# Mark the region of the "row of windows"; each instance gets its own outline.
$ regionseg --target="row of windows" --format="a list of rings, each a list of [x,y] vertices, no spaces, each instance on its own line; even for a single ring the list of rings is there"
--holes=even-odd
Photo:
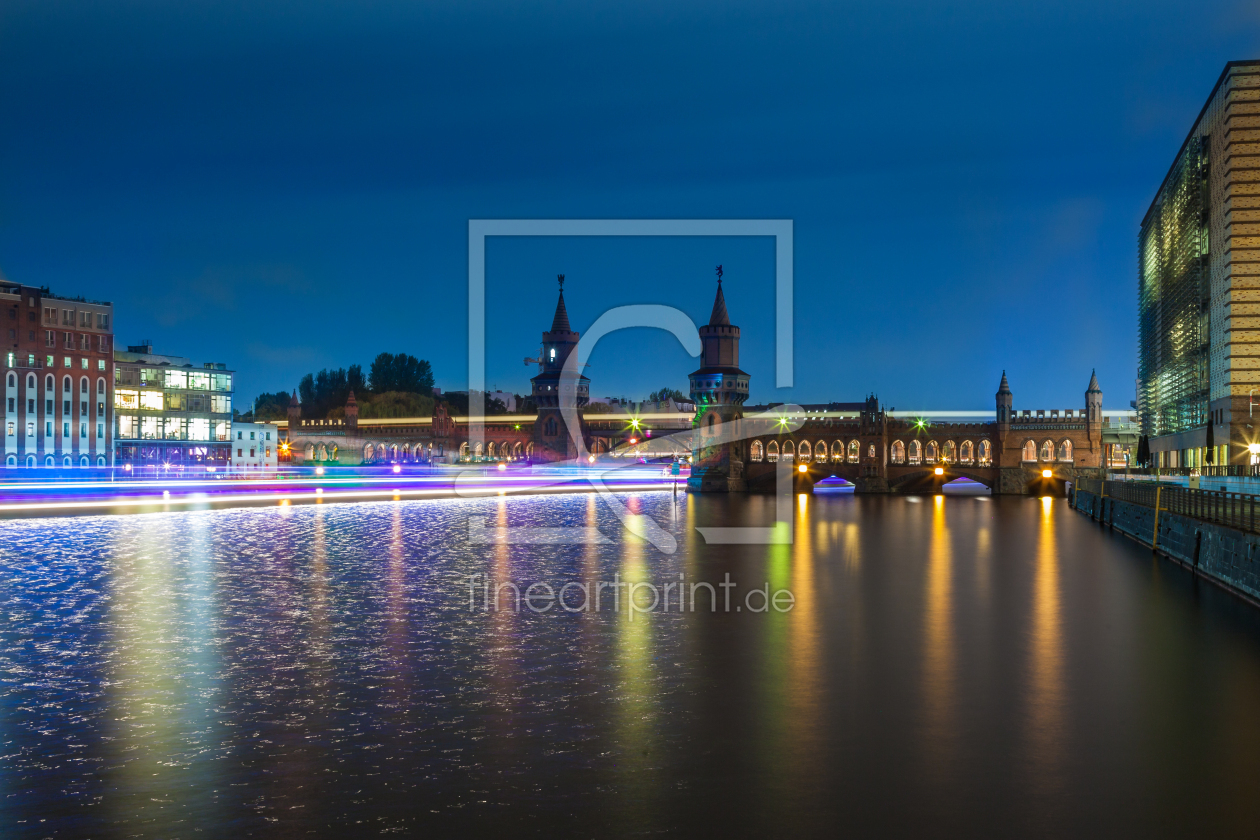
[[[52,355],[45,356],[42,365],[38,363],[37,357],[29,352],[26,356],[24,366],[32,368],[41,366],[45,368],[52,369],[56,367],[56,357]],[[19,363],[19,356],[14,352],[8,352],[6,358],[8,368],[16,368]],[[90,360],[86,358],[79,358],[79,369],[88,371],[91,367]],[[107,365],[105,359],[97,359],[96,364],[96,370],[100,372],[106,371]],[[61,367],[70,368],[75,367],[73,357],[65,356]]]
[[[80,421],[78,425],[78,434],[80,438],[86,439],[89,435],[90,422]],[[6,437],[16,437],[17,431],[17,423],[9,420],[6,424]],[[26,439],[33,439],[36,435],[36,422],[26,422]],[[71,438],[72,425],[71,421],[63,421],[61,432],[63,438]],[[54,425],[52,421],[45,421],[44,435],[45,439],[52,438],[54,433]],[[96,427],[96,437],[99,441],[105,437],[105,422],[97,422]]]
[[[155,368],[140,368],[117,366],[115,370],[115,385],[123,385],[185,390],[197,390],[227,392],[232,391],[232,375],[227,373],[218,373],[207,371],[191,371],[183,369]]]
[[[195,411],[226,414],[231,412],[231,397],[226,395],[196,394],[187,394],[179,392],[165,393],[161,391],[140,391],[118,388],[115,392],[115,407],[124,410],[144,410]]]
[[[36,414],[36,399],[29,397],[26,401],[26,413],[28,417]],[[90,403],[85,399],[79,402],[79,416],[88,416],[91,412]],[[52,416],[54,412],[54,400],[47,398],[44,402],[44,416]],[[7,412],[14,415],[17,411],[17,398],[9,397],[7,401]],[[67,417],[71,415],[72,400],[67,398],[62,401],[63,415]],[[96,413],[98,417],[105,418],[105,401],[101,400],[96,403]]]
[[[237,458],[249,457],[251,458],[255,457],[255,448],[250,448],[248,456],[243,455],[244,449],[242,448],[237,448]],[[259,457],[271,457],[271,447],[266,447],[264,456],[262,448],[258,448]]]
[[[106,335],[99,335],[93,336],[89,334],[66,332],[62,334],[61,346],[68,350],[77,350],[87,352],[95,351],[102,353],[112,352],[112,336]],[[45,347],[52,348],[58,346],[58,332],[47,330],[45,338]]]
[[[29,372],[26,376],[25,383],[28,394],[37,388],[37,378],[35,374]],[[53,392],[55,385],[55,380],[53,375],[49,374],[44,376],[44,385],[45,393]],[[101,396],[106,395],[106,380],[102,377],[98,377],[96,381],[96,393]],[[67,375],[62,378],[62,389],[65,394],[72,393],[72,377]],[[7,377],[7,388],[12,389],[18,388],[18,378],[15,372],[10,372]],[[85,395],[89,393],[89,377],[80,377],[79,384],[80,393]]]
[[[159,440],[223,441],[230,440],[230,421],[213,421],[208,418],[166,418],[149,416],[119,415],[117,419],[117,439],[130,439]]]
[[[38,461],[35,455],[26,455],[23,463],[26,468],[36,468]],[[71,468],[75,466],[75,461],[71,455],[63,455],[60,465],[65,468]],[[91,466],[92,462],[88,455],[79,455],[77,467],[84,468]],[[6,466],[10,468],[17,468],[19,461],[17,455],[9,454],[6,459]],[[44,457],[44,466],[48,468],[57,466],[56,458],[50,454]],[[98,467],[106,466],[105,456],[97,455],[94,463]]]
[[[91,329],[95,322],[95,329],[102,330],[109,330],[110,316],[106,313],[95,313],[85,310],[62,309],[60,321],[61,326],[74,326]],[[44,307],[44,315],[43,319],[45,324],[58,324],[58,309],[54,307]]]
[[[977,443],[967,440],[957,444],[953,441],[946,441],[942,446],[931,440],[924,444],[917,440],[906,443],[896,439],[889,447],[890,463],[915,465],[922,464],[953,463],[968,465],[991,466],[992,452],[990,440],[982,440]],[[776,441],[763,442],[755,439],[750,446],[750,459],[755,462],[765,461],[775,462],[781,457],[805,462],[860,463],[861,445],[858,440],[832,442],[830,448],[825,440],[815,442],[786,440],[781,445]],[[876,458],[878,454],[875,444],[871,443],[867,448],[866,458]]]
[[[1045,440],[1038,446],[1036,442],[1029,440],[1022,445],[1022,461],[1026,462],[1059,460],[1060,461],[1073,461],[1073,448],[1070,440],[1063,440],[1056,445],[1052,440]]]

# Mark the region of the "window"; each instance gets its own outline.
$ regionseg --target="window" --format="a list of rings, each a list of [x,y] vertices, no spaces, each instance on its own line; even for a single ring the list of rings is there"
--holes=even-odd
[[[188,388],[194,390],[209,390],[211,381],[211,375],[207,373],[195,372],[190,372],[188,375]]]
[[[66,349],[74,349],[74,334],[70,332],[65,332],[63,335],[63,344]]]
[[[1053,460],[1054,447],[1053,442],[1047,440],[1042,443],[1040,450],[1040,460],[1047,461]]]
[[[905,463],[905,447],[904,443],[898,440],[893,442],[891,449],[891,462],[894,464],[901,464]]]
[[[88,380],[85,376],[80,381],[80,393],[85,395],[89,392]]]
[[[243,449],[241,448],[237,448],[237,456],[238,458],[243,457]]]
[[[210,439],[211,432],[210,421],[208,418],[193,418],[188,420],[188,440],[205,441]]]
[[[99,372],[104,372],[106,369],[106,363],[104,359],[99,359],[97,368]],[[104,352],[109,352],[102,346],[101,351]]]
[[[86,358],[80,358],[80,365],[81,369],[85,370],[89,369],[89,360]],[[88,348],[84,347],[83,349],[85,350]]]
[[[214,421],[214,440],[221,441],[230,440],[230,421]]]
[[[29,438],[33,438],[35,435],[35,422],[27,422],[26,435]]]
[[[1032,441],[1026,441],[1022,448],[1022,461],[1027,462],[1031,462],[1036,461],[1036,444]]]
[[[163,393],[160,391],[141,391],[139,394],[139,408],[149,410],[163,410]]]
[[[775,441],[770,441],[767,445],[766,450],[767,456],[766,454],[767,461],[772,463],[777,462],[779,456],[778,443]]]
[[[92,313],[85,311],[79,311],[79,326],[85,328],[90,328],[92,325]]]
[[[36,380],[34,374],[28,374],[26,384],[27,389],[34,389],[36,386]]]
[[[97,401],[97,417],[105,417],[105,401]]]
[[[133,439],[139,437],[139,429],[138,418],[134,416],[124,415],[118,416],[118,437],[121,439]]]
[[[88,424],[85,422],[80,422],[80,438],[88,438]]]
[[[150,417],[140,417],[140,437],[143,439],[160,439],[163,435],[162,422],[161,418],[148,416]]]
[[[919,441],[915,440],[910,442],[908,449],[908,463],[911,465],[918,465],[921,461],[921,445]]]
[[[232,388],[231,374],[223,374],[217,373],[213,375],[213,389],[216,391],[230,392]]]
[[[860,443],[856,440],[849,441],[847,456],[849,463],[858,463],[859,457]]]
[[[269,431],[265,433],[265,439],[269,441],[271,440],[271,434]]]
[[[96,391],[98,395],[104,395],[106,392],[106,387],[104,378],[98,378],[97,383],[97,389]]]
[[[52,399],[46,399],[45,404],[45,414],[51,415],[54,411]]]
[[[243,438],[243,432],[239,431],[238,432],[238,440],[244,439]]]
[[[924,464],[935,464],[938,456],[938,450],[937,445],[934,441],[930,441],[925,445],[924,452]]]
[[[801,441],[798,451],[800,459],[807,462],[812,458],[812,453],[811,444],[807,441]]]
[[[178,389],[186,389],[188,386],[188,377],[186,372],[177,370],[167,370],[165,373],[165,387],[169,389],[175,388]]]
[[[108,330],[110,318],[109,314],[103,313],[97,313],[97,329],[102,330]]]
[[[10,414],[16,411],[15,402],[17,401],[12,397],[7,398],[7,409]]]
[[[72,361],[71,357],[63,357],[63,367],[68,368],[72,367]]]
[[[231,397],[219,395],[215,395],[210,398],[210,411],[213,413],[219,413],[223,414],[230,413],[231,409]]]
[[[71,412],[71,403],[69,399],[65,399],[67,400],[63,400],[63,415],[69,416]]]
[[[165,437],[169,440],[182,440],[187,439],[187,421],[183,418],[171,418],[167,417],[165,425]]]
[[[163,371],[159,369],[147,368],[141,368],[139,372],[140,376],[140,383],[143,386],[156,387],[161,387],[164,381]]]
[[[250,440],[255,440],[255,432],[251,431],[250,434]]]
[[[7,436],[15,436],[15,422],[9,421],[7,424]]]
[[[1058,449],[1058,460],[1071,462],[1073,457],[1072,450],[1072,442],[1065,440],[1060,443]]]
[[[62,325],[74,325],[74,310],[62,310],[62,317],[61,321]]]
[[[54,324],[57,322],[57,309],[50,307],[45,307],[43,310],[43,319],[45,323]]]
[[[104,436],[104,423],[97,423],[97,429],[96,436],[98,440],[103,440]]]
[[[980,466],[991,466],[991,447],[990,442],[986,440],[981,440],[978,446],[978,462]]]
[[[750,460],[754,462],[762,462],[764,455],[763,444],[758,440],[754,440],[750,447]]]
[[[45,366],[50,368],[55,365],[55,357],[50,355],[45,357]]]
[[[46,436],[51,439],[53,435],[53,429],[51,421],[46,421]]]
[[[186,408],[186,402],[184,394],[176,392],[165,393],[165,398],[166,406],[168,411],[180,411]]]
[[[28,398],[27,405],[27,414],[35,414],[35,399],[31,398]]]
[[[139,392],[127,389],[115,389],[115,407],[121,409],[137,409],[139,406]]]
[[[252,447],[249,451],[250,454],[249,457],[254,457],[255,450]]]
[[[70,438],[70,422],[63,422],[63,427],[62,434],[63,438]]]

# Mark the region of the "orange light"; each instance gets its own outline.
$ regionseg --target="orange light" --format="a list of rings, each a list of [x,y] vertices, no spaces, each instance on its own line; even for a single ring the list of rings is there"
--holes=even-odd
[[[1052,470],[1048,469],[1042,469],[1042,478],[1052,478]]]
[[[500,471],[505,471],[506,469],[506,464],[501,462],[497,465],[497,469]]]
[[[935,475],[936,475],[940,476],[944,474],[944,469],[941,467],[936,467],[934,470]]]
[[[801,473],[806,473],[808,468],[805,464],[802,464],[798,466],[798,471]]]
[[[637,438],[630,438],[628,442],[632,445],[637,444]]]

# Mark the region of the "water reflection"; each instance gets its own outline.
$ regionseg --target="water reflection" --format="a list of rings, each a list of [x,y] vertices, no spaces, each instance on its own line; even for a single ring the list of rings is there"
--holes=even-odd
[[[680,551],[664,556],[642,539],[629,539],[593,496],[337,505],[0,524],[0,836],[361,836],[364,832],[472,836],[554,832],[601,836],[672,834],[858,835],[1225,835],[1250,833],[1260,813],[1245,781],[1260,777],[1260,716],[1245,713],[1260,695],[1260,613],[1164,564],[1151,571],[1149,552],[1099,529],[1055,500],[833,497],[793,499],[793,545],[709,546],[694,533],[697,525],[765,524],[774,518],[773,498],[674,498],[668,493],[628,494],[630,509],[675,531]],[[469,609],[466,576],[476,572],[496,582],[620,579],[631,584],[738,580],[737,606],[751,588],[790,589],[796,598],[791,612],[604,613],[518,612],[509,593],[495,610]],[[469,545],[468,517],[488,516],[491,526],[598,526],[613,542],[570,546]]]

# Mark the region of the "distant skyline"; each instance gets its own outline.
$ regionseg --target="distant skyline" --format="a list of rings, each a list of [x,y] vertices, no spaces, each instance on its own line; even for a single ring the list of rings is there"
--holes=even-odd
[[[1138,224],[1226,61],[1260,57],[1260,11],[1251,3],[1072,2],[1043,10],[1008,4],[647,3],[625,8],[574,3],[264,3],[248,7],[205,2],[101,4],[9,1],[0,8],[0,270],[9,280],[112,301],[119,347],[151,337],[156,351],[236,368],[238,408],[261,392],[295,388],[302,374],[402,351],[431,361],[440,388],[466,388],[466,231],[468,218],[793,218],[795,225],[796,388],[777,391],[773,381],[773,260],[770,240],[494,240],[487,246],[488,385],[526,394],[532,355],[555,307],[555,275],[562,272],[573,327],[583,332],[606,307],[629,302],[671,303],[703,324],[712,303],[715,264],[723,263],[731,320],[743,328],[742,367],[751,373],[751,402],[856,400],[873,391],[896,408],[988,408],[1005,368],[1019,408],[1078,408],[1095,367],[1110,410],[1134,399]],[[608,337],[591,358],[592,395],[641,398],[664,385],[684,390],[695,361],[662,334],[643,332]]]

